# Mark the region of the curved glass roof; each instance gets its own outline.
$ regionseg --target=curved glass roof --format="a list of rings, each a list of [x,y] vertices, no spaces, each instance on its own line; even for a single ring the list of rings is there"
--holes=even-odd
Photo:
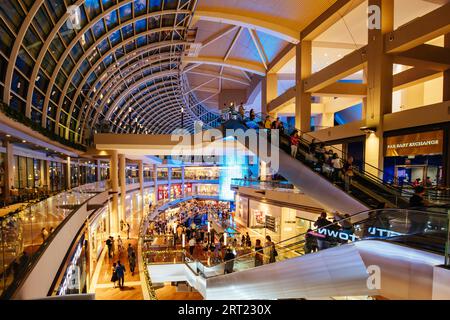
[[[48,129],[74,142],[87,143],[95,129],[106,129],[118,133],[170,133],[173,129],[181,127],[183,110],[183,126],[190,129],[195,120],[201,120],[207,125],[214,125],[218,117],[204,108],[190,92],[184,90],[186,79],[179,74],[182,55],[192,40],[188,36],[188,28],[197,0],[2,0],[0,11],[0,31],[2,35],[0,43],[0,93],[7,104]]]

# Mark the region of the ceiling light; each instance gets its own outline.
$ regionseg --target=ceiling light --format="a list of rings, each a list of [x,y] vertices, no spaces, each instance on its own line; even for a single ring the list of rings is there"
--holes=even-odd
[[[8,134],[5,136],[9,138],[12,136]]]
[[[359,130],[363,131],[367,134],[371,134],[376,132],[377,130],[377,128],[375,127],[370,127],[364,126],[359,128],[361,129]]]
[[[22,143],[26,143],[27,141],[26,140],[22,140]]]

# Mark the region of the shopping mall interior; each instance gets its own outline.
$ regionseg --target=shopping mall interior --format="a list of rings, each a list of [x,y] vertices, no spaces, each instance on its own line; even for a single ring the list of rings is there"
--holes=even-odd
[[[0,300],[230,300],[403,300],[450,300],[450,0],[0,0]]]

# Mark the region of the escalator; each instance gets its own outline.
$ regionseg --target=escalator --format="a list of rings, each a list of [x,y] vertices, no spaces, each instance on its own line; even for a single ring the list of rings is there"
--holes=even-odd
[[[265,263],[258,265],[255,252],[237,257],[232,262],[233,273],[225,274],[225,269],[228,262],[209,266],[187,258],[185,265],[187,272],[186,280],[207,299],[227,299],[231,296],[235,299],[297,299],[301,298],[312,299],[349,296],[373,296],[381,294],[378,290],[367,287],[368,267],[372,265],[380,265],[391,273],[385,276],[390,281],[396,280],[394,264],[399,268],[407,268],[424,272],[423,278],[413,274],[407,275],[409,283],[401,285],[414,287],[414,281],[430,286],[432,282],[428,271],[444,261],[445,240],[448,230],[448,217],[432,213],[412,210],[386,209],[362,212],[352,217],[275,244],[278,255],[275,263]],[[316,238],[329,242],[330,248],[307,254],[304,250],[308,235],[315,234]],[[353,225],[352,233],[335,227],[347,221],[360,221]],[[388,295],[391,285],[384,281],[384,294]],[[362,221],[359,216],[369,216]],[[377,261],[376,256],[385,261]],[[405,273],[397,276],[405,278]]]
[[[296,130],[301,134],[301,131],[285,125],[284,133],[280,133],[278,147],[279,151],[279,174],[300,189],[307,195],[322,203],[328,209],[352,214],[364,210],[386,207],[393,208],[409,208],[409,199],[412,195],[411,191],[405,191],[398,187],[386,183],[378,177],[386,175],[385,173],[367,163],[363,164],[363,170],[354,170],[354,175],[347,184],[342,176],[337,179],[331,175],[332,168],[317,157],[311,150],[315,148],[311,146],[313,138],[306,133],[302,133],[297,156],[295,162],[290,153],[290,139],[289,134]],[[247,119],[243,121],[236,118],[223,122],[222,127],[224,135],[230,134],[226,129],[241,129],[245,131],[251,129],[263,130],[261,117],[251,121]],[[267,142],[268,149],[276,149],[268,137],[259,135],[258,144]],[[259,154],[254,145],[246,141],[246,147],[254,153]],[[326,148],[343,155],[344,160],[348,156],[340,150],[327,146]],[[260,159],[270,161],[270,158],[264,159],[264,154]],[[321,144],[320,140],[314,143]],[[267,141],[259,141],[263,138]]]

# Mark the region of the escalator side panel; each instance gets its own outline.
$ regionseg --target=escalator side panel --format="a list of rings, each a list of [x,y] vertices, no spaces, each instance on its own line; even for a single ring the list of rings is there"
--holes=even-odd
[[[433,267],[444,263],[444,257],[434,253],[415,249],[383,241],[370,240],[355,242],[354,244],[367,267],[372,265],[380,267],[381,285],[379,295],[388,299],[428,300],[432,300],[433,278]]]
[[[360,295],[374,295],[378,293],[368,289],[366,284],[368,275],[364,263],[355,247],[350,244],[295,258],[242,271],[207,279],[206,299],[226,300],[232,298],[237,300],[256,299],[292,299],[304,298],[311,299],[315,298]]]

